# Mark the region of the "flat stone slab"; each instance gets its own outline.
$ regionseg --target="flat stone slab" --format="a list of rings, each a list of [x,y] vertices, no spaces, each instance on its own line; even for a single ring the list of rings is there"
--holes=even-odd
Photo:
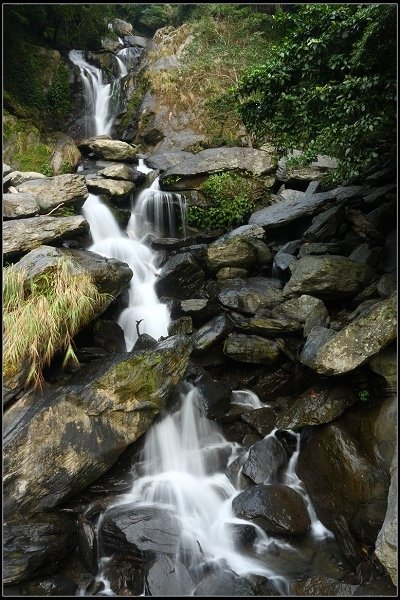
[[[3,196],[3,217],[9,219],[14,219],[32,217],[40,212],[40,207],[36,198],[31,193],[5,193]]]
[[[26,181],[17,186],[18,193],[30,193],[36,198],[42,212],[53,209],[61,204],[66,205],[76,205],[81,206],[88,197],[88,191],[85,183],[85,179],[82,175],[74,174],[65,174],[52,177],[47,177]]]

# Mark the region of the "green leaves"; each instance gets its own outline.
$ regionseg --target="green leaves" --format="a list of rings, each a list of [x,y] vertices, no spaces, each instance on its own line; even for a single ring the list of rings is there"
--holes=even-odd
[[[394,5],[306,5],[297,5],[293,12],[272,17],[286,26],[287,35],[280,45],[272,52],[264,66],[250,71],[242,78],[236,90],[238,108],[246,126],[260,142],[267,140],[279,146],[302,149],[306,154],[309,147],[316,153],[333,155],[339,160],[340,168],[336,177],[342,178],[354,173],[383,150],[395,145],[396,117],[396,36],[395,27],[396,15]]]

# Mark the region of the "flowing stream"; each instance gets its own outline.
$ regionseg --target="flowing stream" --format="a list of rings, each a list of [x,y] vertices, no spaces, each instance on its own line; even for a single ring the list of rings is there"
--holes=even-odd
[[[225,468],[239,457],[245,460],[249,452],[238,444],[226,441],[218,425],[202,416],[199,406],[200,391],[184,381],[177,390],[172,412],[165,412],[146,435],[141,462],[136,464],[131,491],[119,497],[101,516],[97,525],[99,548],[97,582],[101,589],[94,595],[115,596],[106,573],[112,557],[102,542],[103,523],[116,515],[150,508],[165,516],[166,527],[172,518],[178,529],[178,540],[174,549],[169,555],[174,565],[165,583],[166,595],[192,595],[197,585],[211,573],[220,576],[229,572],[243,577],[260,576],[269,582],[278,595],[288,595],[291,577],[306,569],[304,556],[293,541],[269,535],[256,524],[235,517],[231,503],[241,491],[239,469],[236,486],[225,474]],[[88,221],[93,242],[89,249],[103,256],[126,262],[134,273],[129,289],[128,305],[119,316],[118,322],[124,331],[127,351],[133,350],[139,330],[157,339],[167,335],[170,318],[168,307],[160,302],[154,288],[159,271],[155,265],[156,254],[149,245],[153,237],[178,236],[178,223],[182,223],[184,236],[185,204],[181,196],[161,191],[157,177],[150,186],[132,199],[132,214],[126,231],[122,230],[100,197],[90,194],[83,207],[83,214]],[[88,113],[93,110],[96,135],[111,131],[113,115],[110,109],[111,85],[104,83],[101,70],[87,63],[82,52],[71,51],[70,58],[80,69]],[[296,441],[296,446],[285,468],[263,483],[276,483],[292,487],[304,498],[311,522],[311,528],[304,541],[322,553],[330,546],[333,536],[318,519],[303,484],[297,476],[296,469],[300,446],[300,434],[289,432]],[[251,410],[266,406],[250,389],[233,392],[232,403]],[[249,548],[238,542],[237,531],[242,526],[253,529],[253,542]],[[117,58],[122,78],[128,70],[124,58],[138,53],[119,51]],[[147,174],[151,171],[141,159],[137,169]],[[141,595],[152,595],[148,580]],[[152,530],[152,519],[146,525],[147,533]],[[160,520],[154,520],[154,529],[160,528]],[[265,437],[276,436],[275,430]]]

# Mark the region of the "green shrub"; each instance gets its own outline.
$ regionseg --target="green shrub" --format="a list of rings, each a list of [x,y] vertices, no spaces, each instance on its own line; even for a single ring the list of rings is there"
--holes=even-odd
[[[71,90],[69,78],[70,74],[68,67],[62,62],[60,62],[51,84],[49,91],[47,95],[47,99],[49,110],[53,111],[58,115],[63,116],[67,115],[71,108]]]
[[[221,228],[225,229],[242,224],[249,215],[254,207],[257,183],[248,178],[237,174],[223,173],[210,176],[200,187],[200,191],[212,204],[207,208],[195,206],[188,207],[187,214],[187,224],[206,230],[217,229]]]

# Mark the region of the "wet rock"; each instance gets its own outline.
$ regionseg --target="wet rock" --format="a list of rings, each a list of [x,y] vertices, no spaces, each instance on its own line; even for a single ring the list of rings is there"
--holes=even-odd
[[[371,188],[363,195],[363,202],[368,206],[373,206],[384,199],[388,193],[395,192],[397,187],[396,184],[391,183],[384,186]]]
[[[322,299],[326,298],[330,299],[354,296],[370,282],[372,278],[372,271],[368,266],[341,256],[330,255],[328,256],[306,256],[298,260],[293,271],[290,279],[283,290],[286,297],[292,297],[295,295],[307,294],[314,295]]]
[[[3,196],[3,217],[9,219],[15,219],[31,217],[41,212],[41,210],[38,201],[35,196],[29,193],[5,193]]]
[[[354,595],[359,586],[341,582],[331,578],[323,576],[314,576],[309,578],[300,580],[295,583],[291,586],[291,593],[296,596],[344,596],[346,597]]]
[[[31,250],[44,244],[53,243],[58,243],[66,239],[72,239],[89,231],[89,223],[81,216],[63,217],[39,216],[23,219],[8,221],[3,224],[3,252],[5,260],[15,260]]]
[[[72,174],[65,174],[52,177],[48,177],[24,182],[17,186],[18,193],[28,193],[33,195],[37,200],[42,212],[51,210],[61,204],[68,206],[72,205],[80,208],[88,196],[88,191],[85,183],[85,179],[82,175]]]
[[[173,250],[189,246],[189,248],[185,251],[190,251],[190,245],[194,239],[193,237],[188,237],[184,238],[161,238],[153,240],[151,245],[153,249],[158,250]]]
[[[168,328],[168,335],[186,334],[190,334],[193,332],[193,328],[192,317],[186,316],[171,322]]]
[[[134,345],[134,350],[136,351],[149,350],[155,348],[157,345],[157,340],[156,340],[151,336],[145,333],[139,335]]]
[[[253,315],[261,308],[271,308],[283,299],[280,282],[274,279],[258,277],[254,277],[244,280],[230,280],[218,283],[219,289],[217,295],[218,301],[224,306],[233,310],[246,314]]]
[[[119,199],[124,199],[128,197],[131,192],[135,189],[135,185],[133,182],[114,179],[110,179],[97,177],[90,178],[86,176],[86,184],[89,191],[95,194],[106,194],[112,197],[116,197]]]
[[[225,471],[225,474],[234,487],[238,490],[244,490],[252,485],[252,481],[246,477],[241,474],[241,470],[243,465],[247,460],[248,452],[245,452],[242,454],[228,465]]]
[[[301,323],[303,323],[303,329],[304,337],[308,335],[313,327],[319,326],[326,327],[329,323],[329,314],[322,300],[313,297],[309,295],[301,295],[300,297],[291,299],[277,306],[273,309],[272,314],[275,318],[283,318],[297,320]]]
[[[248,273],[249,272],[245,269],[230,267],[225,267],[221,269],[216,273],[216,278],[219,280],[235,279],[239,278],[243,278],[247,277]]]
[[[207,575],[196,588],[193,595],[198,596],[254,596],[253,590],[249,581],[230,570],[223,570]]]
[[[82,515],[78,515],[77,527],[78,529],[78,540],[80,556],[84,564],[91,574],[96,575],[98,569],[97,560],[97,542],[96,529],[92,523]]]
[[[306,505],[301,495],[288,486],[280,484],[259,484],[246,489],[233,499],[232,507],[235,516],[255,523],[271,534],[290,535],[307,533],[311,524]]]
[[[140,559],[152,559],[159,553],[175,555],[179,545],[180,528],[178,519],[171,511],[151,506],[131,508],[127,510],[121,507],[110,510],[106,515],[102,525],[101,535],[102,543],[107,550],[119,554],[128,554]]]
[[[356,247],[349,256],[349,260],[354,260],[367,265],[373,268],[377,268],[377,267],[381,261],[383,253],[383,249],[379,247],[375,247],[371,248],[368,243],[363,243]]]
[[[339,205],[331,208],[314,217],[310,226],[303,234],[303,240],[307,242],[321,242],[328,241],[333,237],[334,237],[345,217],[345,211],[344,207]]]
[[[181,151],[176,151],[172,152],[164,152],[156,153],[151,156],[147,158],[147,163],[150,168],[161,171],[162,172],[172,168],[181,163],[185,160],[193,157],[193,153],[189,152]]]
[[[276,420],[276,427],[283,429],[298,429],[304,426],[311,425],[318,425],[332,421],[341,415],[345,409],[356,401],[356,396],[352,389],[346,386],[338,386],[330,388],[318,385],[299,395],[294,402],[290,404],[287,409],[277,415]]]
[[[104,576],[109,582],[111,588],[117,596],[139,596],[143,593],[145,578],[145,573],[142,564],[130,556],[123,556],[116,554],[111,558],[110,562],[105,570]],[[95,595],[109,595],[103,593],[99,590]]]
[[[159,277],[156,283],[156,291],[159,297],[163,296],[177,298],[182,300],[199,297],[197,295],[204,286],[204,273],[190,253],[183,253],[171,257],[163,266]]]
[[[293,255],[282,252],[278,252],[275,257],[273,263],[273,268],[280,280],[284,282],[288,281],[291,275],[290,265],[297,263],[297,259]]]
[[[397,294],[393,294],[389,299],[374,304],[368,312],[353,321],[343,329],[332,336],[326,335],[325,340],[320,338],[316,351],[312,351],[311,341],[317,329],[321,330],[323,328],[314,328],[309,335],[301,357],[302,362],[319,373],[331,375],[345,373],[354,369],[367,361],[371,357],[379,352],[396,339],[397,331],[396,304]]]
[[[248,319],[238,314],[232,316],[237,330],[244,333],[254,334],[269,337],[275,337],[281,334],[286,334],[299,332],[303,330],[301,323],[295,320],[288,320],[283,318],[279,319],[267,318],[258,317],[258,313],[254,318]]]
[[[145,579],[145,591],[146,595],[155,596],[190,596],[195,586],[187,570],[183,564],[177,561],[173,562],[168,556],[162,555],[151,565]]]
[[[44,597],[51,596],[60,596],[73,597],[77,595],[79,590],[78,584],[67,577],[57,574],[52,576],[41,578],[36,578],[16,585],[4,586],[3,591],[4,596],[15,596],[13,597],[34,596]]]
[[[199,325],[218,314],[220,310],[218,306],[214,303],[208,299],[204,298],[194,298],[190,299],[184,300],[180,303],[180,310],[186,315],[190,316],[195,324]]]
[[[323,255],[327,254],[336,255],[340,255],[344,253],[343,245],[339,242],[319,243],[312,243],[306,242],[301,245],[298,255],[300,259],[301,258],[308,255]]]
[[[121,327],[114,321],[102,319],[96,319],[92,327],[94,345],[104,349],[111,353],[120,353],[126,351],[126,346],[124,333]]]
[[[266,482],[279,468],[287,462],[288,456],[282,444],[274,436],[270,436],[250,446],[248,457],[242,468],[242,473],[251,479],[254,483],[259,484]]]
[[[193,350],[197,353],[205,351],[212,345],[225,338],[233,329],[234,325],[228,315],[223,314],[213,318],[212,320],[207,323],[196,332],[193,337]]]
[[[4,413],[4,472],[5,516],[18,512],[26,515],[44,508],[50,508],[82,490],[108,470],[122,452],[148,429],[157,413],[165,406],[166,401],[186,370],[192,345],[186,336],[174,336],[166,339],[151,350],[117,355],[88,365],[73,374],[62,386],[50,385],[40,393],[28,392]],[[35,438],[34,446],[29,442]]]
[[[117,140],[108,139],[99,136],[87,139],[81,142],[78,146],[84,155],[94,156],[97,158],[114,161],[123,161],[137,163],[137,149],[131,145],[125,142]]]
[[[261,239],[261,240],[265,238],[265,232],[263,228],[257,225],[246,224],[248,225],[243,225],[225,234],[216,241],[218,242],[222,242],[235,237],[240,237],[257,239]]]
[[[125,44],[132,47],[136,46],[144,48],[146,45],[148,41],[148,39],[144,37],[135,35],[124,35],[123,38]]]
[[[394,585],[397,585],[398,538],[397,523],[398,520],[397,515],[398,497],[397,486],[397,450],[390,469],[391,475],[391,480],[387,503],[387,510],[383,524],[376,541],[375,550],[376,555],[387,571]]]
[[[222,417],[229,409],[232,390],[229,386],[221,382],[216,381],[205,371],[204,371],[194,379],[193,383],[198,389],[200,393],[199,402],[199,408],[201,413],[207,418],[214,419]]]
[[[275,426],[276,420],[276,416],[272,408],[268,407],[262,407],[264,408],[253,409],[245,413],[243,413],[241,417],[243,421],[251,425],[260,435],[265,436],[270,433]]]
[[[3,584],[13,584],[23,582],[38,576],[50,574],[56,571],[74,548],[77,542],[75,526],[69,517],[55,513],[47,513],[25,520],[6,521],[3,530]]]
[[[114,53],[123,48],[123,44],[118,40],[115,40],[115,39],[108,36],[104,36],[101,40],[101,45],[107,52]]]
[[[227,523],[226,527],[229,527],[232,537],[237,548],[242,549],[247,547],[251,547],[256,538],[256,530],[254,526],[250,524],[234,523]]]
[[[396,291],[397,287],[397,279],[394,275],[388,274],[384,274],[378,282],[377,286],[377,290],[380,296],[384,298],[388,298]]]
[[[206,259],[209,267],[214,271],[217,271],[225,267],[234,267],[248,269],[256,262],[257,258],[256,250],[249,244],[246,238],[239,237],[235,237],[222,243],[220,242],[216,242],[208,247]]]
[[[297,253],[300,247],[301,239],[297,240],[290,241],[286,243],[282,246],[279,249],[278,253],[281,252],[287,254],[289,254],[295,256]]]
[[[384,251],[385,251],[382,269],[385,273],[389,273],[395,275],[397,274],[397,230],[393,230],[385,237],[385,244]]]
[[[242,440],[242,444],[244,448],[248,449],[254,444],[259,441],[263,438],[263,436],[257,433],[251,433],[246,435],[245,435]]]
[[[385,517],[389,479],[387,474],[373,465],[359,449],[354,439],[338,424],[333,423],[310,430],[307,436],[302,436],[301,446],[298,464],[298,474],[304,483],[319,518],[330,529],[336,533],[335,519],[339,517],[344,518],[357,541],[373,545]]]
[[[279,351],[276,345],[273,341],[254,335],[232,334],[227,337],[224,343],[223,351],[225,355],[234,360],[242,362],[271,365],[275,363],[279,356]]]
[[[229,441],[233,442],[242,443],[243,437],[253,432],[252,427],[245,423],[241,421],[234,421],[236,422],[225,424],[223,426],[223,431],[225,438]]]
[[[212,148],[204,150],[186,159],[165,171],[160,178],[160,182],[161,188],[166,190],[171,189],[178,190],[193,189],[197,189],[206,176],[223,171],[244,171],[253,175],[258,176],[270,173],[274,170],[270,155],[264,151],[247,148],[222,147],[220,148]],[[174,179],[179,177],[178,182]]]

